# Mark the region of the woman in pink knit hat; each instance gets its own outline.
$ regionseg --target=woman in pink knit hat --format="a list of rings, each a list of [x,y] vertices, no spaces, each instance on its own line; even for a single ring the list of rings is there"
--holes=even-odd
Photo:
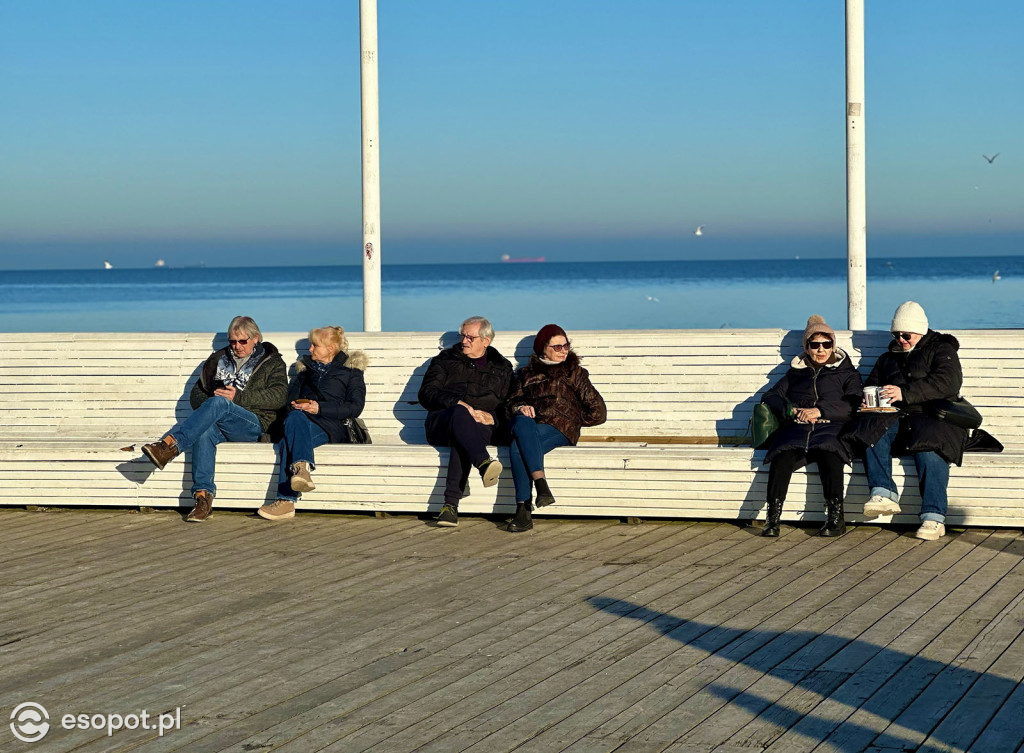
[[[763,401],[783,422],[773,437],[765,458],[770,465],[767,494],[767,514],[762,536],[779,537],[780,518],[794,469],[816,462],[825,497],[826,522],[819,532],[820,536],[838,536],[845,533],[844,498],[844,465],[852,461],[852,451],[839,437],[840,430],[862,400],[862,380],[846,353],[836,346],[835,333],[821,316],[814,315],[809,318],[803,339],[804,351],[792,360],[790,369],[766,394]]]

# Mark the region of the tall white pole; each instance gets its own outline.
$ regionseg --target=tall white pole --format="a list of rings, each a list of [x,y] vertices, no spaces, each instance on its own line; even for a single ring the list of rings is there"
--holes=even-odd
[[[378,87],[377,14],[377,0],[360,0],[361,97],[362,153],[362,210],[363,232],[362,258],[363,268],[363,332],[378,332],[382,329],[381,306],[380,196],[379,173],[379,110]]]
[[[864,41],[864,0],[846,0],[846,122],[847,144],[847,224],[848,274],[848,329],[863,330],[867,328],[866,239],[865,108]]]

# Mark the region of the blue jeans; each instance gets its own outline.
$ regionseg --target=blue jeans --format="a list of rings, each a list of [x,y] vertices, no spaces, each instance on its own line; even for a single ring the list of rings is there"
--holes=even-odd
[[[315,467],[313,449],[329,442],[328,434],[303,411],[296,410],[288,413],[284,425],[284,438],[277,446],[277,454],[279,465],[279,480],[277,498],[295,502],[299,496],[290,486],[290,468],[296,462],[307,462],[311,470]]]
[[[208,399],[181,424],[170,432],[181,452],[189,451],[192,468],[192,495],[203,489],[215,495],[214,473],[216,458],[216,446],[223,441],[244,442],[257,442],[263,430],[257,415],[220,396],[214,396]]]
[[[532,418],[519,414],[514,417],[511,424],[513,438],[510,448],[511,467],[515,488],[515,498],[517,502],[526,502],[532,500],[532,482],[531,473],[544,470],[544,455],[553,449],[571,444],[564,435],[551,425],[537,422]]]
[[[920,519],[944,522],[947,510],[947,488],[950,470],[949,465],[940,455],[931,451],[914,453],[922,502]],[[898,496],[891,469],[891,447],[899,428],[899,422],[895,422],[875,445],[867,448],[865,459],[866,472],[871,494],[898,501]]]

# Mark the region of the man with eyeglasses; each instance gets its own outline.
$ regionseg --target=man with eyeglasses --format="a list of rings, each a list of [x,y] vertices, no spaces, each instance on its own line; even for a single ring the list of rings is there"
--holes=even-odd
[[[427,441],[434,446],[451,448],[446,477],[443,507],[437,519],[437,526],[453,527],[458,525],[458,504],[466,489],[470,467],[476,467],[486,487],[495,485],[502,470],[501,462],[489,455],[487,447],[492,441],[503,406],[511,391],[514,372],[512,364],[491,346],[495,331],[486,318],[474,315],[461,324],[459,342],[432,359],[419,389],[418,400],[428,412],[425,426]]]
[[[159,441],[142,446],[143,452],[159,470],[182,452],[190,451],[192,470],[192,494],[196,505],[186,518],[187,522],[202,522],[210,516],[216,489],[214,478],[217,445],[224,441],[257,442],[276,417],[277,411],[285,405],[287,394],[287,370],[282,356],[273,344],[262,341],[261,333],[253,318],[237,315],[228,326],[228,346],[217,350],[208,357],[190,394],[190,403],[194,412]]]
[[[928,402],[955,399],[959,394],[963,379],[956,338],[930,329],[926,314],[918,302],[906,301],[894,313],[891,328],[893,339],[888,348],[878,359],[864,385],[879,388],[879,395],[900,411],[893,413],[863,413],[843,432],[864,446],[866,473],[871,496],[863,507],[866,518],[900,514],[901,509],[891,467],[893,456],[914,455],[921,496],[920,525],[915,536],[925,540],[937,540],[945,535],[944,522],[948,506],[947,489],[951,463],[962,465],[967,430],[929,414]]]

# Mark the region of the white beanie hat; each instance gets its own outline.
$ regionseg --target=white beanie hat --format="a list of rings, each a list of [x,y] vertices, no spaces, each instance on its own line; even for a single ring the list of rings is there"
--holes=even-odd
[[[927,317],[921,305],[913,301],[908,301],[901,304],[896,311],[893,318],[891,328],[891,332],[908,332],[922,335],[927,334],[929,327]]]

